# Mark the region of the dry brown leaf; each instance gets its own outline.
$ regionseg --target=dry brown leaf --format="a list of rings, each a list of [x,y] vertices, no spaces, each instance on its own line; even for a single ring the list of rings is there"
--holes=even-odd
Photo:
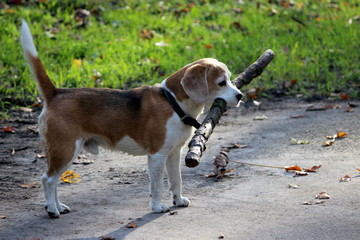
[[[223,171],[220,170],[220,174],[218,175],[224,175],[228,173],[234,172],[234,169],[227,169]]]
[[[134,221],[132,221],[126,225],[126,228],[136,228],[137,227],[137,223]]]
[[[7,217],[5,216],[0,215],[0,219],[5,219]]]
[[[286,172],[289,172],[302,171],[302,168],[296,165],[297,166],[293,166],[287,167],[285,169]]]
[[[339,179],[341,180],[338,181],[343,182],[347,182],[351,181],[351,177],[348,175],[345,176]]]
[[[360,169],[359,168],[355,168],[358,169],[356,170],[360,172]]]
[[[76,172],[72,171],[65,171],[61,176],[62,181],[66,183],[77,183],[81,180],[79,180],[80,174],[79,176]]]
[[[38,183],[36,182],[33,182],[29,183],[20,185],[20,187],[24,188],[29,189],[37,188],[38,187]]]
[[[11,126],[7,126],[3,128],[2,131],[6,133],[15,133],[16,131],[15,127]]]
[[[325,192],[321,192],[314,197],[317,199],[330,199],[330,195]]]
[[[339,131],[337,133],[337,138],[343,138],[349,135],[347,134],[349,133]]]
[[[340,93],[339,95],[342,100],[349,100],[349,98],[350,98],[348,94],[344,93]]]
[[[310,169],[304,169],[305,172],[315,172],[320,168],[321,168],[322,165],[318,165],[320,166],[314,166]]]
[[[343,107],[339,105],[325,105],[325,108],[328,109],[340,109]]]
[[[300,114],[296,115],[292,115],[289,117],[297,119],[298,118],[303,118],[306,116],[303,114]]]
[[[144,39],[148,39],[148,40],[153,38],[155,36],[154,31],[145,29],[142,29],[139,35],[140,35],[140,37]]]

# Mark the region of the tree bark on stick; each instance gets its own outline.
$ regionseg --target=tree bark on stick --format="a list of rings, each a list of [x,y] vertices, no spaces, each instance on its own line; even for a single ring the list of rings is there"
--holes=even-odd
[[[185,159],[186,166],[191,167],[195,167],[199,165],[202,154],[206,149],[206,143],[210,137],[215,127],[219,122],[221,116],[227,109],[227,105],[226,101],[220,98],[216,98],[208,114],[202,123],[200,127],[195,133],[188,145],[189,149]],[[269,63],[271,62],[275,55],[272,50],[268,49],[251,65],[243,72],[232,81],[235,86],[239,89],[248,84],[255,78],[260,75]]]

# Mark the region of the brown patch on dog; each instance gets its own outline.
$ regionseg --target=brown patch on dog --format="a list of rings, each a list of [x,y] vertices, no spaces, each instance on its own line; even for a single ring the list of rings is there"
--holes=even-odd
[[[173,110],[164,97],[160,88],[156,87],[145,86],[136,89],[124,91],[108,89],[94,89],[90,88],[76,89],[58,89],[57,94],[47,106],[43,121],[47,125],[43,127],[45,139],[48,146],[48,161],[49,165],[48,176],[51,176],[64,167],[70,162],[74,154],[76,140],[81,139],[88,140],[95,136],[100,138],[105,141],[110,148],[114,147],[123,137],[128,136],[133,139],[142,147],[151,154],[158,152],[165,142],[166,132],[166,122],[173,115]]]

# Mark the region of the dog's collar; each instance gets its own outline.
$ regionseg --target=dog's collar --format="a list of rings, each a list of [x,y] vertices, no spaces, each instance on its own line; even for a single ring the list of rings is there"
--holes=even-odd
[[[173,109],[178,115],[183,122],[184,124],[192,126],[196,128],[197,130],[200,126],[200,123],[195,119],[187,115],[181,108],[178,104],[175,99],[169,91],[164,88],[162,88],[162,89],[167,100],[169,102]]]

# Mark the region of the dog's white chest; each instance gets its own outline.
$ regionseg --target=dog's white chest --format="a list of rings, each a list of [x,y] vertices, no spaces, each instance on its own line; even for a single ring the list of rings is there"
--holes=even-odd
[[[125,152],[132,155],[136,156],[141,155],[145,155],[147,154],[146,150],[142,147],[135,141],[131,138],[127,136],[125,136],[117,143],[115,149],[119,151]]]

